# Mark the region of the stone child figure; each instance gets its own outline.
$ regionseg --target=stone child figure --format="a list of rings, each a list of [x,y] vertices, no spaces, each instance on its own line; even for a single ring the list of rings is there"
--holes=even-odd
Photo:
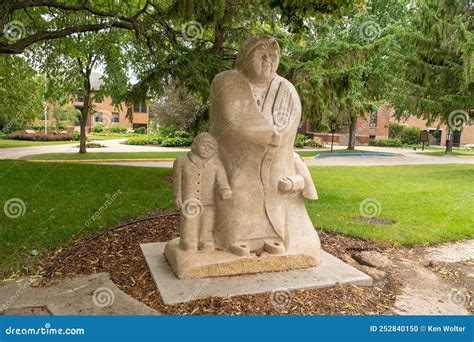
[[[215,250],[213,231],[215,223],[216,194],[223,200],[231,198],[231,191],[224,168],[217,156],[217,141],[208,133],[201,133],[194,140],[190,152],[185,156],[177,157],[173,165],[173,193],[175,206],[181,209],[180,232],[180,247],[186,251],[194,252],[200,249],[204,251],[211,251]]]

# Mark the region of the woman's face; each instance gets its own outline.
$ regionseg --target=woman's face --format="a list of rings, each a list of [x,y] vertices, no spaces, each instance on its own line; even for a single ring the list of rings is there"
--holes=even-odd
[[[261,45],[252,50],[248,67],[249,72],[251,77],[257,81],[262,83],[270,81],[274,76],[277,70],[279,62],[279,55],[278,51],[273,48]]]

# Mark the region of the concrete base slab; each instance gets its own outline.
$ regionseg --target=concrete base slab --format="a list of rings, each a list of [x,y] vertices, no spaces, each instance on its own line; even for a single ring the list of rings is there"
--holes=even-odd
[[[164,257],[165,242],[155,243],[140,244],[154,281],[165,304],[172,304],[181,303],[212,296],[222,297],[269,292],[282,289],[293,290],[297,289],[330,287],[339,284],[344,285],[348,284],[366,286],[372,285],[372,278],[328,253],[323,251],[321,257],[321,264],[316,267],[295,270],[265,273],[194,279],[178,279]]]

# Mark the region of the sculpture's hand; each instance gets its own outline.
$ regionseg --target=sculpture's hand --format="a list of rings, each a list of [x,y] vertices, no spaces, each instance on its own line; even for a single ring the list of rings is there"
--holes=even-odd
[[[291,179],[288,177],[284,177],[279,181],[278,186],[279,190],[283,191],[284,192],[288,192],[292,191],[293,187],[293,183]]]
[[[182,205],[182,202],[180,198],[175,198],[174,200],[174,204],[177,209],[181,209]]]
[[[224,189],[220,192],[222,200],[227,200],[231,198],[232,196],[232,191],[229,189]]]

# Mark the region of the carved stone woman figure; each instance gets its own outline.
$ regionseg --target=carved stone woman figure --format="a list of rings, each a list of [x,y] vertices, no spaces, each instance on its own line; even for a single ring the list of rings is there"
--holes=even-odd
[[[305,255],[313,259],[312,265],[318,264],[320,257],[320,245],[318,236],[309,218],[304,205],[304,198],[317,199],[316,190],[307,168],[301,159],[293,154],[293,146],[301,114],[301,104],[294,86],[286,79],[276,74],[280,56],[280,49],[277,42],[271,37],[266,35],[253,36],[245,41],[239,53],[236,63],[236,68],[219,74],[213,80],[211,91],[210,122],[210,132],[217,140],[219,147],[219,157],[225,168],[233,194],[231,199],[217,203],[216,243],[224,249],[229,249],[235,254],[248,256],[250,251],[262,248],[269,253]]]

